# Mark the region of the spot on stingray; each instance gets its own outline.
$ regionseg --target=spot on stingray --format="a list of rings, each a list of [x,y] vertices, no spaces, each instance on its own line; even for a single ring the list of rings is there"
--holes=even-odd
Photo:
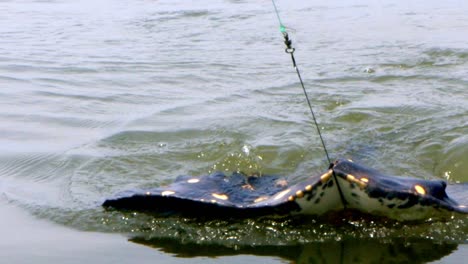
[[[173,191],[164,191],[160,194],[163,196],[168,196],[176,193]]]
[[[228,200],[228,196],[224,194],[222,194],[212,193],[212,196],[218,199],[223,200]]]
[[[367,185],[367,181],[359,179],[356,179],[356,177],[350,174],[347,174],[346,177],[346,179],[348,182],[357,184],[361,189],[365,188]],[[367,180],[367,178],[363,178],[365,179]]]
[[[420,185],[415,185],[414,188],[416,191],[418,193],[422,195],[425,195],[426,194],[426,190]]]
[[[289,196],[288,198],[288,202],[289,201],[291,202],[295,200],[294,196]]]
[[[151,195],[151,192],[146,192],[146,195]]]
[[[249,184],[246,184],[242,186],[243,189],[254,190],[253,186]]]
[[[194,179],[190,179],[186,182],[191,183],[198,183],[200,180],[196,178],[192,178]]]
[[[368,183],[369,182],[368,178],[364,178],[364,177],[360,179],[362,182]]]
[[[296,193],[297,198],[302,198],[304,195],[304,193],[300,190],[299,189]]]
[[[279,179],[281,180],[277,180],[275,184],[277,187],[284,187],[288,186],[288,182],[284,179]]]
[[[287,194],[288,192],[289,194],[290,189],[285,189],[287,190],[282,191],[277,194],[276,195],[274,198],[274,200],[277,200],[281,198]]]
[[[261,196],[257,198],[254,200],[254,203],[257,203],[268,199],[268,196]]]
[[[333,172],[334,171],[330,170],[328,172],[320,176],[321,182],[323,183],[327,182],[330,178],[332,176]]]
[[[307,185],[305,188],[306,191],[310,192],[312,189],[312,185]]]

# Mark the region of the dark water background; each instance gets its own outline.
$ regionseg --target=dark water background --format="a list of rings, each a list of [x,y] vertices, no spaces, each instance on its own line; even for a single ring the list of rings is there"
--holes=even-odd
[[[109,1],[0,1],[0,199],[41,219],[77,230],[125,234],[132,241],[196,262],[206,261],[203,257],[257,255],[263,261],[340,262],[385,260],[427,262],[455,253],[467,255],[468,221],[465,217],[456,217],[447,222],[428,222],[413,224],[357,219],[335,219],[335,223],[314,219],[276,219],[225,221],[161,218],[147,215],[104,211],[99,205],[104,198],[122,190],[166,184],[182,174],[201,175],[217,170],[283,174],[293,183],[323,171],[327,165],[289,57],[285,53],[275,14],[270,1]],[[468,1],[278,1],[278,7],[296,48],[296,56],[332,158],[347,157],[387,173],[454,182],[468,180]],[[246,259],[232,257],[223,260],[235,262]]]

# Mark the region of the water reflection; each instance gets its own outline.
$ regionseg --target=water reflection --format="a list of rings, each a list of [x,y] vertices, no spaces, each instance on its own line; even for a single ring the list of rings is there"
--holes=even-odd
[[[155,248],[166,253],[175,254],[176,257],[188,258],[201,257],[217,257],[239,255],[250,255],[279,257],[292,263],[424,263],[441,259],[443,257],[448,255],[458,248],[457,244],[449,243],[438,243],[428,239],[395,239],[386,243],[375,239],[351,239],[342,241],[324,242],[317,242],[305,244],[277,246],[278,245],[255,245],[237,246],[231,247],[218,244],[211,244],[185,243],[179,240],[170,238],[153,238],[149,239],[141,237],[132,237],[129,241],[139,244]]]

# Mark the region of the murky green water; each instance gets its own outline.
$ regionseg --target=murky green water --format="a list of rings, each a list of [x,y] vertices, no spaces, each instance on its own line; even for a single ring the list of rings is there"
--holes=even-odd
[[[256,3],[244,1],[206,1],[202,4],[183,1],[4,1],[0,3],[0,188],[2,198],[38,217],[73,229],[126,234],[131,240],[182,257],[254,254],[303,263],[315,261],[345,262],[381,260],[427,262],[449,255],[468,242],[468,223],[465,216],[450,221],[409,224],[363,219],[336,219],[332,222],[315,219],[273,219],[222,221],[176,218],[158,218],[149,215],[103,211],[100,205],[104,198],[122,190],[166,184],[182,174],[201,175],[216,170],[257,172],[283,174],[293,183],[326,169],[327,164],[290,59],[283,51],[282,37],[270,2]],[[468,181],[468,52],[466,37],[468,31],[467,4],[460,1],[415,1],[409,2],[339,1],[331,3],[292,1],[278,1],[279,9],[297,50],[295,54],[332,158],[347,157],[390,174],[445,179],[451,182]]]

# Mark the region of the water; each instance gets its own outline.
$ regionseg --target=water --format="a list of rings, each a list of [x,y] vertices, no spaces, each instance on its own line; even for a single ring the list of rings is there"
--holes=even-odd
[[[0,1],[0,187],[1,199],[41,219],[77,230],[123,234],[135,243],[147,245],[167,253],[166,258],[189,257],[192,262],[206,261],[203,257],[232,256],[222,260],[235,262],[248,260],[247,253],[266,260],[309,262],[322,255],[322,260],[335,261],[337,249],[344,256],[362,259],[372,244],[373,256],[402,261],[411,256],[419,262],[433,261],[448,256],[460,260],[467,254],[468,224],[464,216],[445,223],[433,222],[407,224],[357,219],[339,219],[332,223],[308,219],[217,221],[199,221],[181,218],[157,218],[147,215],[104,211],[99,205],[105,198],[121,190],[167,184],[182,174],[200,175],[219,170],[284,174],[293,183],[326,169],[327,164],[290,60],[284,49],[271,2],[225,1],[204,1],[204,5],[185,1],[25,1]],[[456,182],[468,181],[468,84],[466,36],[468,32],[468,4],[462,1],[386,1],[335,1],[331,3],[316,1],[278,1],[278,7],[296,48],[295,54],[332,158],[341,157],[349,158],[387,173]],[[438,248],[439,254],[427,255],[426,248]],[[191,247],[198,249],[195,253],[183,250]]]

